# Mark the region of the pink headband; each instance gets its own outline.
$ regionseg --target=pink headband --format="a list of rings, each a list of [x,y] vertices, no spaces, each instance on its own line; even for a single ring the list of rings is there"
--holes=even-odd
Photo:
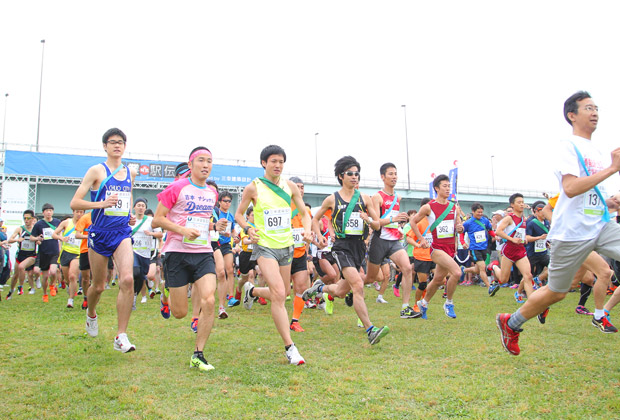
[[[194,160],[193,159],[200,155],[205,154],[209,155],[207,156],[212,156],[210,152],[211,151],[209,151],[205,149],[201,149],[197,150],[190,155],[189,160],[190,162]]]

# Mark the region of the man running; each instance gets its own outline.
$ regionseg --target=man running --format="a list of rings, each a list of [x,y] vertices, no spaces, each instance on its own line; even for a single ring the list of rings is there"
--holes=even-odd
[[[38,221],[34,226],[31,232],[31,240],[38,245],[37,264],[41,272],[43,295],[43,302],[48,302],[49,298],[47,294],[47,288],[49,286],[51,296],[56,296],[57,292],[57,288],[55,284],[56,280],[58,263],[59,247],[58,241],[51,236],[60,223],[58,219],[53,217],[54,213],[54,205],[47,203],[42,206],[43,219]]]
[[[96,308],[104,289],[108,273],[108,260],[113,257],[119,274],[119,292],[117,298],[117,313],[118,323],[117,334],[114,340],[114,349],[125,353],[137,349],[129,340],[126,333],[130,317],[133,299],[133,255],[130,224],[135,224],[135,218],[131,213],[132,203],[132,188],[136,173],[123,165],[121,160],[126,147],[126,136],[119,128],[111,128],[102,137],[103,148],[107,155],[105,163],[92,166],[86,173],[71,202],[71,208],[75,210],[92,210],[92,223],[89,234],[89,257],[92,275],[92,283],[88,290],[88,304],[86,324],[86,332],[93,337],[98,336],[98,320]],[[84,200],[85,195],[90,192],[91,201]]]
[[[9,244],[18,242],[18,251],[16,257],[16,265],[14,275],[11,281],[10,289],[5,299],[9,300],[14,292],[16,285],[19,279],[18,294],[23,295],[23,287],[26,274],[28,274],[28,279],[30,287],[29,294],[35,294],[35,289],[33,271],[36,258],[36,243],[30,240],[31,232],[36,221],[35,215],[33,210],[25,210],[23,213],[24,224],[16,229],[8,240]]]
[[[285,345],[286,356],[290,364],[303,365],[305,361],[291,339],[287,310],[285,306],[285,300],[290,290],[291,265],[293,257],[293,238],[291,226],[291,202],[301,209],[305,206],[299,190],[296,184],[281,178],[286,156],[285,151],[280,146],[270,145],[263,149],[260,156],[261,164],[265,170],[264,177],[254,179],[245,189],[235,215],[235,220],[252,239],[259,238],[254,250],[261,273],[269,287],[255,287],[249,282],[244,283],[244,308],[251,309],[255,297],[262,297],[271,301],[271,312],[274,323]],[[302,212],[303,240],[309,243],[312,237],[310,227],[311,221],[308,213]],[[252,227],[245,219],[244,213],[252,202],[256,228]]]
[[[472,213],[472,217],[463,223],[464,233],[467,233],[470,239],[469,249],[471,257],[475,264],[474,267],[466,268],[462,271],[466,273],[478,274],[485,285],[488,289],[490,295],[491,291],[490,284],[486,272],[486,262],[489,236],[487,236],[487,232],[491,237],[495,237],[495,233],[489,220],[484,215],[484,206],[479,203],[474,203],[471,207]]]
[[[616,223],[610,223],[609,211],[616,211],[620,205],[617,197],[608,198],[602,182],[620,170],[620,148],[614,149],[608,157],[591,140],[599,119],[598,108],[587,91],[579,91],[564,102],[564,117],[573,128],[573,135],[560,143],[555,150],[558,157],[555,174],[560,184],[560,195],[553,213],[553,222],[547,238],[552,241],[547,285],[534,292],[523,306],[512,314],[503,313],[496,316],[496,322],[501,334],[502,345],[510,353],[517,356],[520,352],[518,341],[523,324],[566,296],[576,272],[593,250],[616,260],[620,260],[620,226]],[[606,334],[618,331],[611,323],[597,301],[592,324]]]
[[[73,217],[63,220],[55,230],[52,235],[54,239],[61,241],[61,247],[60,264],[64,279],[69,282],[69,297],[67,303],[67,308],[73,308],[74,304],[74,296],[76,295],[78,287],[80,246],[81,240],[76,238],[76,222],[84,215],[84,210],[73,210]]]

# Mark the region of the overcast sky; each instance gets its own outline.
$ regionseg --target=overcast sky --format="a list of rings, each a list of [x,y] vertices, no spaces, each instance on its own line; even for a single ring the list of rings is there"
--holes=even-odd
[[[0,7],[0,94],[8,93],[5,134],[7,143],[34,144],[36,140],[42,43],[45,38],[40,138],[41,151],[53,146],[98,149],[103,131],[116,125],[128,135],[128,152],[186,156],[193,147],[204,144],[214,152],[214,159],[245,159],[257,165],[260,150],[271,142],[283,146],[288,154],[287,170],[315,174],[314,140],[318,131],[319,172],[329,175],[337,158],[349,153],[360,160],[364,177],[377,177],[379,165],[390,160],[398,166],[401,181],[406,179],[404,103],[407,113],[411,182],[429,182],[431,173],[447,172],[458,159],[461,184],[491,186],[491,154],[494,158],[495,185],[501,187],[558,190],[549,162],[555,141],[572,133],[562,114],[563,100],[579,89],[589,90],[600,108],[600,123],[594,139],[607,148],[620,146],[620,116],[617,46],[620,35],[617,2],[543,1],[501,2],[333,1],[246,1],[224,2],[198,1],[168,2],[3,1]]]

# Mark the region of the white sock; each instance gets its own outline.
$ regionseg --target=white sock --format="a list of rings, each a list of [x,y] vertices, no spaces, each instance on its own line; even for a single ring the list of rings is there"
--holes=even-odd
[[[421,305],[425,307],[427,307],[428,303],[425,299],[424,297],[420,302]]]
[[[383,296],[380,294],[379,294],[377,299],[383,299]]]
[[[604,317],[605,315],[604,309],[595,309],[595,313],[594,316],[596,319],[600,319]]]
[[[447,299],[446,300],[446,304],[453,304],[453,300]]]

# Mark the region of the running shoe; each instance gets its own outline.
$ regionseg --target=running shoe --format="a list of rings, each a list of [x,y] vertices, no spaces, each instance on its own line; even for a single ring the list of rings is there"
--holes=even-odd
[[[228,302],[228,307],[234,307],[239,305],[240,303],[240,301],[234,297],[231,297]]]
[[[587,315],[591,316],[595,314],[591,312],[583,305],[578,305],[575,310],[576,313],[582,315]]]
[[[496,314],[496,323],[500,331],[501,338],[502,344],[506,351],[514,355],[519,355],[520,349],[518,343],[520,332],[522,332],[522,329],[516,330],[511,329],[508,325],[508,321],[511,315],[507,313]]]
[[[309,309],[316,309],[317,305],[310,299],[306,301],[304,305],[304,308]]]
[[[312,285],[311,287],[303,292],[302,298],[305,302],[306,301],[313,297],[319,292],[319,288],[320,288],[325,284],[319,279],[317,279]]]
[[[291,296],[289,295],[287,295],[285,300],[288,301],[292,300],[291,299]]]
[[[215,368],[205,359],[203,355],[199,355],[193,354],[190,360],[190,368],[197,368],[201,371],[205,371],[214,370]]]
[[[84,300],[81,306],[82,309],[85,310],[89,307],[88,306],[87,300]]]
[[[393,288],[393,292],[395,297],[400,298],[400,293],[399,288],[394,285]]]
[[[533,279],[534,284],[539,287],[542,287],[542,282],[537,275]]]
[[[295,345],[296,344],[292,344],[286,351],[285,353],[287,358],[289,362],[289,364],[296,365],[301,365],[305,364],[305,360],[304,359],[300,354],[298,350]]]
[[[120,333],[114,340],[114,350],[121,351],[119,352],[125,353],[130,352],[136,350],[136,349],[135,345],[131,344],[129,341],[126,333]]]
[[[546,308],[543,312],[538,315],[537,318],[540,324],[544,324],[546,323],[546,319],[548,315],[549,311],[550,308]]]
[[[149,291],[149,296],[152,300],[154,298],[156,294],[155,290],[151,289]]]
[[[380,291],[381,287],[381,286],[378,282],[374,282],[374,284],[373,284],[376,291]]]
[[[5,299],[8,300],[10,300],[12,296],[13,292],[13,290],[9,290],[9,291]]]
[[[57,292],[56,286],[50,285],[49,290],[50,288],[50,294],[52,297],[56,296]]]
[[[168,303],[164,303],[160,298],[160,312],[163,318],[165,319],[169,319],[170,317],[170,310],[169,305]]]
[[[316,309],[323,310],[325,310],[325,306],[326,306],[325,300],[321,299],[321,300],[317,306],[316,305]]]
[[[96,315],[94,318],[90,318],[87,313],[86,322],[86,332],[92,337],[96,337],[98,334],[98,318]]]
[[[83,294],[83,290],[82,287],[79,287],[78,292],[77,290],[77,295],[81,295]]]
[[[155,291],[156,295],[160,295],[161,293],[160,289],[158,288],[156,288]]]
[[[114,286],[116,285],[116,279],[114,279],[111,281],[111,285]]]
[[[49,302],[49,298],[47,294],[44,294],[42,299],[44,303],[48,303]]]
[[[388,303],[382,296],[378,296],[376,300],[377,303],[387,304]]]
[[[66,283],[63,279],[61,282],[61,287],[62,289],[66,289]]]
[[[40,289],[42,287],[40,278],[37,278],[36,281],[36,288]]]
[[[18,286],[18,295],[23,295],[23,288],[22,286]]]
[[[345,296],[345,304],[350,307],[354,306],[353,305],[353,294],[354,293],[350,292]]]
[[[385,326],[380,328],[376,327],[371,328],[373,329],[368,333],[368,339],[370,344],[372,345],[376,344],[391,331],[389,329],[387,326]]]
[[[147,302],[147,297],[145,296],[143,296],[141,300],[142,305],[143,304]]]
[[[199,318],[195,317],[193,317],[190,324],[190,329],[193,331],[191,332],[197,333],[197,327]]]
[[[243,305],[246,310],[250,310],[252,307],[254,302],[254,298],[250,294],[254,287],[250,282],[246,282],[243,287],[244,293]]]
[[[496,294],[500,287],[500,284],[496,282],[494,282],[489,286],[488,293],[490,297],[492,297]]]
[[[518,286],[518,284],[514,284],[510,286],[509,285],[510,289],[518,289],[519,284]],[[502,285],[502,287],[508,287],[507,284],[506,285]]]
[[[28,294],[30,295],[34,295],[36,291],[36,288],[31,288],[30,287],[29,292]]]
[[[605,316],[599,319],[597,319],[593,316],[592,320],[592,324],[604,333],[614,333],[618,332],[618,329],[614,326],[612,325],[607,316]]]
[[[74,300],[71,298],[69,298],[67,302],[67,308],[73,309],[74,305]]]
[[[521,294],[517,291],[515,291],[514,296],[516,302],[520,304],[521,304],[524,302],[525,298],[525,296]]]
[[[107,282],[104,288],[104,290],[110,290],[111,288],[110,284],[108,283]]]
[[[291,322],[290,326],[290,330],[297,332],[303,332],[305,331],[301,326],[298,321],[293,321],[295,322]]]
[[[419,308],[422,315],[421,314],[421,319],[427,319],[427,306],[422,305],[421,302],[422,301],[417,301],[416,304]]]
[[[408,307],[401,310],[400,313],[400,318],[407,319],[413,318],[417,318],[422,316],[422,312],[416,311],[412,308],[409,305]]]
[[[364,326],[360,318],[357,318],[357,326],[360,328],[364,328]]]
[[[455,305],[451,304],[444,303],[443,307],[446,315],[447,316],[451,318],[456,318],[456,315],[454,311],[454,306]]]
[[[260,296],[257,300],[259,304],[265,306],[263,305],[267,305],[267,302],[265,298],[261,297]]]
[[[444,291],[442,295],[443,300],[444,299],[447,299],[447,292]]]
[[[228,317],[228,315],[224,308],[219,308],[218,319],[227,319]]]
[[[325,301],[325,309],[326,314],[331,315],[333,314],[334,306],[334,299],[332,296],[328,295]]]

